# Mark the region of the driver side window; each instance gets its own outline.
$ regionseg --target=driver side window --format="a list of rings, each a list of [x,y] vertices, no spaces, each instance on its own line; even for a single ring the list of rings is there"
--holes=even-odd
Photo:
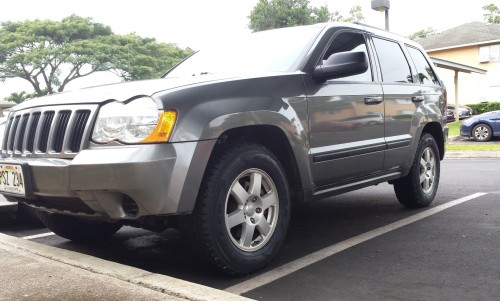
[[[333,54],[341,52],[364,52],[367,58],[369,58],[366,42],[363,34],[354,32],[342,32],[335,37],[329,47],[322,59],[320,64],[325,64],[329,57]],[[368,64],[368,68],[366,72],[359,74],[330,80],[327,82],[338,81],[345,81],[368,82],[372,82],[373,80],[371,68],[370,64]]]

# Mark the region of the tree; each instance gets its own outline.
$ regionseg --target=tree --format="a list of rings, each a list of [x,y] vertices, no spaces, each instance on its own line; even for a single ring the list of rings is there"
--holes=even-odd
[[[344,17],[338,12],[331,13],[326,5],[319,7],[313,7],[309,5],[310,0],[260,0],[251,12],[249,18],[250,19],[249,28],[255,32],[269,29],[311,24],[332,21],[340,21],[349,22],[363,20],[362,9],[358,4],[349,11],[350,17]]]
[[[438,33],[437,30],[431,27],[426,28],[428,29],[422,29],[408,36],[409,39],[413,40],[422,39],[427,37]]]
[[[6,98],[4,99],[7,101],[13,102],[17,104],[18,104],[30,98],[32,96],[25,91],[20,91],[22,92],[15,92]]]
[[[498,8],[495,4],[491,3],[491,4],[483,6],[482,8],[487,12],[483,15],[485,19],[488,23],[499,24],[500,24],[500,8]]]
[[[172,44],[157,43],[154,39],[142,38],[134,34],[122,36],[114,34],[108,26],[95,22],[90,18],[84,18],[73,15],[60,21],[40,20],[2,23],[0,29],[0,80],[19,77],[29,82],[38,96],[63,91],[68,83],[76,79],[88,76],[96,72],[105,71],[111,71],[119,75],[125,80],[131,80],[151,78],[159,76],[174,64],[191,53],[191,49],[181,49]]]
[[[17,104],[18,104],[26,100],[40,96],[49,94],[47,88],[43,88],[45,89],[42,89],[42,95],[37,94],[36,92],[30,93],[29,93],[25,91],[17,92],[13,92],[13,93],[4,99],[7,101],[13,102]]]
[[[330,18],[330,21],[347,22],[363,21],[364,17],[362,12],[362,8],[360,5],[356,5],[350,9],[348,17],[344,17],[338,12],[334,12]]]

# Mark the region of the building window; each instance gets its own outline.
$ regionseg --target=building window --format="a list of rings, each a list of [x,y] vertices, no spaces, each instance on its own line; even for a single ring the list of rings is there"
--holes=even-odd
[[[500,44],[495,44],[497,45],[481,46],[479,49],[479,61],[480,63],[493,62],[500,61]]]

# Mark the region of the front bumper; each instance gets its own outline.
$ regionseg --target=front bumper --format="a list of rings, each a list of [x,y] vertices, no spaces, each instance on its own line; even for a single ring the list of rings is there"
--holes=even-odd
[[[32,195],[27,198],[16,197],[17,200],[47,210],[80,215],[93,215],[111,219],[134,219],[148,215],[154,215],[184,213],[192,211],[204,170],[215,141],[215,140],[166,144],[156,144],[93,148],[83,150],[73,159],[43,158],[25,158],[21,157],[1,158],[0,163],[17,164],[24,164],[31,180]]]
[[[458,135],[465,137],[471,137],[472,126],[467,125],[463,124],[462,124],[460,128],[460,134]]]

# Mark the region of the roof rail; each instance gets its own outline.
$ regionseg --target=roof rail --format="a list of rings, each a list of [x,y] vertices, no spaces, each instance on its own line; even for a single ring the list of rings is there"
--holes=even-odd
[[[353,21],[352,23],[356,24],[357,25],[365,26],[371,28],[377,29],[379,30],[388,31],[385,29],[381,28],[371,25],[366,24],[358,21]]]

